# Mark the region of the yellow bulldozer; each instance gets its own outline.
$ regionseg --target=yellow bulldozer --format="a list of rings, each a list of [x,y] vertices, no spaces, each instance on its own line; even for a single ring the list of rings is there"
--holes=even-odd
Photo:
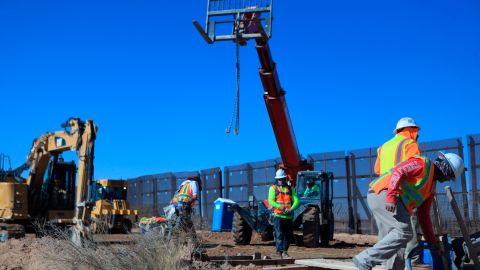
[[[126,199],[127,197],[127,187],[128,185],[126,180],[120,180],[102,179],[95,182],[94,194],[93,197],[94,205],[91,212],[92,226],[92,232],[97,233],[130,233],[132,226],[132,219],[137,219],[138,211],[136,210],[130,209]]]

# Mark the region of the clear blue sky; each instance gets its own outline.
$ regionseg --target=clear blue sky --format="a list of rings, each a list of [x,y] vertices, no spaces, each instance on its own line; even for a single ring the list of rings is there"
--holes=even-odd
[[[94,119],[99,126],[96,154],[96,178],[123,178],[168,171],[195,170],[218,166],[232,165],[278,157],[278,151],[263,102],[261,84],[257,74],[258,62],[254,46],[242,47],[242,70],[241,131],[239,136],[227,136],[224,131],[230,119],[235,93],[235,45],[229,42],[207,45],[192,26],[192,18],[204,22],[206,1],[97,1],[23,1],[5,0],[0,2],[0,111],[1,115],[0,152],[9,153],[15,166],[23,162],[34,138],[47,131],[59,130],[61,122],[72,116]],[[287,92],[287,100],[300,149],[303,154],[377,146],[388,139],[397,120],[406,115],[415,117],[422,127],[421,140],[427,141],[480,133],[479,108],[480,88],[480,1],[413,0],[403,1],[277,1],[275,9],[274,34],[271,45],[283,86]]]

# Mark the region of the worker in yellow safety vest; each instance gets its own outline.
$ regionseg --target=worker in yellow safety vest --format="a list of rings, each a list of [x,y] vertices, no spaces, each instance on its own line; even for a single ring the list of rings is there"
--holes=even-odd
[[[193,177],[188,177],[187,180],[183,181],[178,189],[175,194],[170,203],[175,208],[176,220],[176,226],[179,226],[184,232],[195,234],[194,226],[191,218],[194,206],[197,199],[202,188],[200,178],[197,176]]]
[[[275,178],[276,183],[270,187],[268,195],[268,204],[273,207],[274,225],[277,255],[281,258],[290,258],[287,252],[293,235],[293,224],[294,210],[298,208],[299,202],[295,189],[289,186],[287,179],[287,174],[284,169],[279,169],[277,170]]]
[[[434,160],[423,157],[417,156],[399,164],[391,170],[372,181],[367,196],[367,201],[379,230],[385,235],[372,247],[365,250],[353,258],[353,262],[358,270],[371,270],[377,265],[387,263],[387,270],[399,270],[405,267],[404,261],[397,260],[400,264],[389,266],[388,261],[394,256],[398,257],[400,250],[404,249],[411,238],[413,233],[410,218],[415,208],[418,210],[419,221],[426,240],[429,245],[434,261],[442,261],[442,256],[446,256],[441,250],[440,245],[433,231],[430,213],[436,190],[436,183],[454,180],[460,178],[464,171],[464,161],[459,155],[452,153],[439,153],[439,157]]]
[[[418,132],[420,128],[412,117],[404,117],[399,120],[394,130],[395,136],[377,149],[377,158],[375,164],[375,173],[378,175],[382,175],[394,168],[395,166],[416,156],[421,154],[418,143]],[[392,257],[387,263],[387,268],[392,269],[397,265],[402,265],[406,257],[418,244],[418,239],[416,233],[414,233],[413,237],[407,245],[405,250],[400,250],[398,254]],[[411,217],[412,228],[414,232],[418,226],[417,216],[414,213]],[[419,256],[412,256],[412,262],[414,263],[419,260]],[[379,230],[378,237],[381,240],[384,236],[382,230]]]
[[[420,128],[412,117],[404,117],[399,120],[394,131],[395,136],[377,149],[377,157],[375,165],[375,172],[377,175],[381,175],[388,171],[400,163],[409,159],[410,158],[420,154],[419,146],[417,142],[418,138],[418,132]]]

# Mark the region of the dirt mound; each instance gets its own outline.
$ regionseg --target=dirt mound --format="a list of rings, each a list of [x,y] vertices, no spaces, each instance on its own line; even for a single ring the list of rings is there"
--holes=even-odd
[[[43,247],[39,240],[31,236],[27,236],[27,238],[19,239],[11,239],[6,242],[0,243],[0,270],[10,270],[33,269],[39,269],[43,263],[42,259],[40,259],[40,251]]]

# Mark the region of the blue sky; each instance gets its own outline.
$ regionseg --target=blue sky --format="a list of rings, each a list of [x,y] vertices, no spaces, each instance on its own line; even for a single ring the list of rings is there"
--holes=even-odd
[[[273,158],[279,156],[262,97],[263,90],[257,72],[259,64],[253,44],[241,49],[242,73],[241,112],[240,136],[227,136],[224,131],[230,119],[235,95],[235,45],[230,42],[207,45],[192,26],[192,19],[204,22],[206,1],[198,0],[181,3],[177,1],[21,1],[5,0],[0,2],[0,110],[1,116],[0,151],[10,155],[15,166],[23,162],[34,138],[47,131],[61,130],[59,124],[71,116],[94,119],[99,127],[96,149],[96,178],[125,178],[169,171],[194,170]],[[405,115],[414,116],[422,127],[421,140],[428,141],[480,133],[478,102],[480,98],[480,3],[476,1],[353,1],[339,0],[335,1],[301,1],[306,4],[292,4],[299,1],[276,1],[271,48],[278,67],[281,82],[287,93],[287,100],[300,151],[305,154],[376,146],[388,139],[397,120]]]

